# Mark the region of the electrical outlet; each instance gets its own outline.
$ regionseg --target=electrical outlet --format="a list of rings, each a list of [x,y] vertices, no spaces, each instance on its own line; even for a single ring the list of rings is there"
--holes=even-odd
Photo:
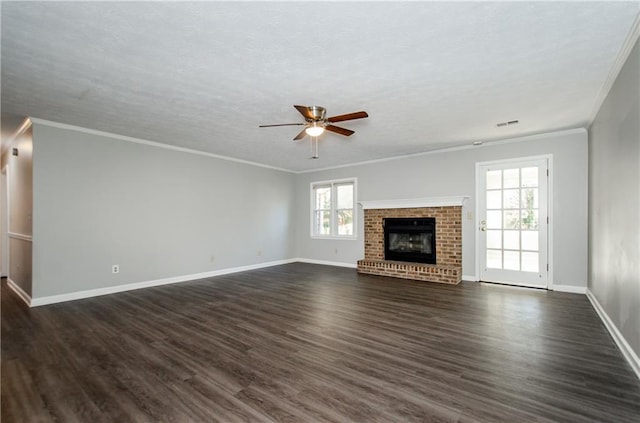
[[[335,248],[334,253],[336,256],[338,254],[338,250],[339,249]]]
[[[215,262],[215,255],[210,255],[210,261],[211,263]]]
[[[117,265],[112,265],[112,273],[115,274],[119,273],[120,267],[119,269],[119,265],[115,264]]]
[[[262,250],[258,250],[257,253],[258,256],[261,256],[262,254]]]

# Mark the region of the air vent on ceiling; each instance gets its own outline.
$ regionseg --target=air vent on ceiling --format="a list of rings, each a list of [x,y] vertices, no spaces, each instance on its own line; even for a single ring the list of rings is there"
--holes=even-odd
[[[520,122],[517,120],[512,120],[510,121],[509,121],[497,123],[497,127],[502,127],[510,125],[518,124]]]

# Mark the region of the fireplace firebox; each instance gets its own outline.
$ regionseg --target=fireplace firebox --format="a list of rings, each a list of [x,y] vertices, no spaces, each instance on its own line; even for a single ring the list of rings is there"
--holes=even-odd
[[[383,220],[384,230],[384,244],[385,260],[413,262],[432,264],[436,264],[436,223],[435,218],[386,218]]]

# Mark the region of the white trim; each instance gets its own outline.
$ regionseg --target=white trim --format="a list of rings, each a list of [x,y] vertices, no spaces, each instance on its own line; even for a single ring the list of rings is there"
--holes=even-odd
[[[310,202],[310,221],[309,232],[311,239],[338,240],[336,239],[347,240],[358,240],[358,215],[357,198],[358,194],[357,177],[352,178],[346,178],[331,180],[312,182],[310,184],[309,200]],[[334,188],[337,185],[348,185],[353,184],[353,234],[341,236],[337,235],[338,227],[335,216],[337,209],[337,194]],[[314,233],[315,205],[315,186],[329,186],[331,189],[331,235],[318,235]]]
[[[591,126],[598,114],[602,105],[606,99],[622,68],[628,59],[631,52],[635,44],[640,37],[640,11],[636,16],[628,34],[625,40],[617,54],[613,64],[605,80],[596,97],[589,120],[587,122],[587,127]]]
[[[310,173],[349,167],[373,164],[377,163],[410,158],[472,149],[484,148],[499,145],[538,140],[554,137],[582,133],[587,133],[586,129],[581,127],[566,130],[544,133],[536,134],[513,138],[499,139],[492,141],[485,141],[480,145],[465,145],[454,147],[450,147],[417,153],[396,156],[352,163],[328,167],[293,172],[297,174]]]
[[[139,144],[172,150],[192,154],[205,156],[254,166],[291,173],[295,173],[294,171],[287,169],[235,158],[201,151],[142,139],[82,127],[50,121],[38,118],[30,117],[29,119],[34,123],[41,125],[62,129],[71,130],[99,136],[106,137]]]
[[[581,294],[586,294],[587,290],[586,286],[563,285],[552,285],[554,286],[549,286],[548,290],[553,290],[553,291],[570,293]]]
[[[618,347],[636,374],[636,375],[640,380],[640,359],[636,353],[631,347],[615,325],[590,289],[587,288],[586,293],[587,297],[598,315],[609,332]]]
[[[479,282],[479,277],[475,275],[462,275],[462,280],[465,281],[475,282]]]
[[[32,236],[26,235],[10,232],[8,232],[8,237],[14,239],[18,239],[30,242],[32,242]]]
[[[12,290],[29,306],[31,306],[32,299],[31,298],[22,288],[9,278],[8,277],[7,282],[8,287]]]
[[[304,263],[324,265],[340,267],[351,268],[357,268],[357,264],[331,261],[311,259],[307,258],[296,258],[295,261]]]
[[[63,302],[94,297],[138,289],[177,283],[193,281],[199,279],[207,278],[268,267],[292,263],[296,261],[295,259],[282,260],[219,270],[194,274],[173,277],[155,280],[139,282],[129,284],[100,288],[44,297],[32,298],[29,306],[33,307]]]
[[[469,196],[448,196],[446,197],[432,197],[409,199],[387,200],[361,201],[358,203],[365,209],[384,209],[407,208],[430,207],[457,206],[463,206],[466,200],[470,198]]]
[[[480,202],[476,199],[485,194],[479,192],[480,185],[479,180],[479,174],[481,166],[500,165],[530,161],[546,160],[548,173],[547,186],[547,216],[549,219],[547,226],[547,259],[548,265],[546,286],[542,287],[545,289],[554,290],[553,267],[553,227],[554,223],[553,206],[553,174],[553,154],[539,155],[480,162],[476,162],[475,171],[475,188],[476,192],[475,213],[476,220],[475,221],[474,237],[475,251],[475,271],[479,281],[481,273],[480,269],[481,255],[480,236],[477,234],[480,226]],[[584,133],[586,130],[582,129],[580,132]]]

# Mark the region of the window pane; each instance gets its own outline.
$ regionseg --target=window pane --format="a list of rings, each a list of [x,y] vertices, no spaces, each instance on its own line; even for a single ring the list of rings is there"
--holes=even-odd
[[[522,252],[522,271],[539,272],[539,254],[535,252]]]
[[[519,261],[520,257],[520,253],[516,251],[504,251],[504,269],[508,270],[512,270],[519,271],[520,269],[520,265]]]
[[[538,188],[526,188],[522,190],[522,208],[531,209],[536,209],[539,207],[538,192]]]
[[[487,189],[501,189],[502,187],[502,171],[500,170],[496,170],[492,171],[488,171],[487,174],[487,179],[486,181]]]
[[[337,209],[353,209],[353,184],[346,184],[344,185],[340,185],[336,186],[337,192]]]
[[[337,214],[338,214],[338,235],[353,235],[353,212],[352,208],[347,210],[339,210]]]
[[[504,184],[503,182],[504,188],[517,188],[520,186],[519,177],[519,169],[507,169],[503,171]]]
[[[539,251],[539,231],[522,231],[521,235],[522,237],[522,250]]]
[[[486,247],[488,248],[501,249],[502,247],[502,231],[498,230],[488,230],[486,233]]]
[[[502,227],[502,212],[500,211],[487,211],[487,228],[490,229],[501,229]]]
[[[319,235],[330,235],[331,233],[330,211],[326,210],[321,210],[316,212],[314,223],[315,227],[314,228],[314,234]]]
[[[315,209],[331,209],[331,187],[315,187]]]
[[[504,229],[520,229],[520,210],[508,210],[504,212]]]
[[[502,267],[502,251],[498,250],[487,250],[487,254],[486,261],[487,268],[501,269]]]
[[[487,191],[487,208],[490,209],[501,209],[502,207],[501,195],[502,191],[498,190],[496,191]]]
[[[507,190],[504,190],[504,209],[515,209],[520,208],[520,204],[519,200],[520,194],[518,189],[511,189]]]
[[[521,169],[522,175],[522,187],[538,187],[538,167],[529,167]]]
[[[538,210],[522,210],[522,229],[538,229]]]
[[[519,231],[504,231],[504,249],[515,250],[519,250],[520,246]]]

